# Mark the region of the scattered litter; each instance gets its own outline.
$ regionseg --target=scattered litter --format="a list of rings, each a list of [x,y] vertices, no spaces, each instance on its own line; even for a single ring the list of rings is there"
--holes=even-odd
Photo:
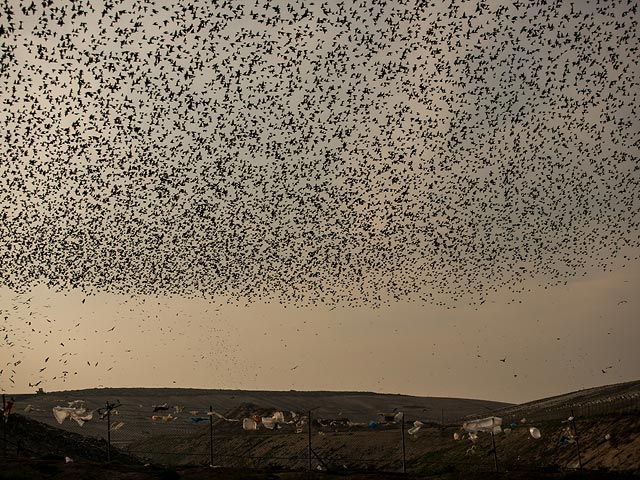
[[[66,456],[65,457],[65,463],[72,463],[73,461],[70,457]]]
[[[541,438],[541,434],[538,428],[534,427],[530,427],[529,431],[531,436],[535,439],[539,439]]]
[[[228,418],[221,414],[215,411],[206,412],[208,416],[215,416],[220,419],[229,422],[237,422],[241,421],[238,419],[234,419]]]
[[[93,416],[93,411],[88,413],[84,407],[80,408],[64,407],[57,406],[53,408],[53,414],[56,420],[59,424],[63,423],[65,419],[69,418],[73,420],[81,427],[88,421],[92,420]]]
[[[119,422],[111,426],[111,431],[116,431],[120,429],[124,424],[124,422]]]
[[[12,413],[12,409],[14,405],[14,404],[13,400],[8,400],[10,401],[7,401],[3,411],[4,420],[5,422],[8,420],[8,416]]]
[[[461,438],[459,433],[458,432],[454,432],[453,437],[454,440],[457,441],[461,439],[459,438]]]
[[[209,417],[190,417],[190,421],[195,424],[205,421],[209,421]]]
[[[257,424],[253,418],[244,418],[243,421],[243,430],[257,430]]]
[[[465,431],[472,433],[482,432],[495,433],[500,433],[501,431],[502,418],[493,416],[485,418],[466,422],[465,421],[462,427]]]
[[[424,425],[422,422],[418,421],[414,421],[413,426],[413,427],[408,430],[407,433],[410,435],[415,435]]]
[[[272,417],[261,417],[261,422],[264,427],[270,430],[277,429],[279,424],[285,424],[284,418],[284,414],[279,411],[273,413]]]
[[[156,421],[161,420],[165,422],[174,421],[179,417],[175,417],[170,414],[169,414],[165,416],[154,415],[151,417],[152,421]]]

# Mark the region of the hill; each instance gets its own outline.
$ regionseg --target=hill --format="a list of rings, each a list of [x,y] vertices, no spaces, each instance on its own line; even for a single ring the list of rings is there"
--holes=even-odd
[[[15,411],[52,426],[58,426],[52,412],[54,406],[66,407],[69,402],[82,400],[88,411],[104,407],[107,401],[122,403],[114,412],[113,423],[124,422],[122,429],[113,433],[113,441],[127,443],[158,433],[177,433],[194,432],[195,427],[189,417],[203,415],[210,407],[222,414],[233,412],[244,405],[255,405],[266,411],[278,411],[304,413],[312,409],[314,418],[347,418],[354,422],[366,422],[379,420],[380,413],[404,411],[408,417],[428,422],[441,422],[443,416],[449,420],[482,411],[492,411],[511,405],[502,402],[468,399],[429,397],[363,392],[333,392],[214,390],[171,388],[106,388],[53,392],[42,395],[15,395],[16,406]],[[68,419],[61,427],[66,430],[97,437],[105,438],[106,430],[104,422],[92,421],[81,427]],[[170,413],[177,418],[169,423],[152,422],[153,406],[167,403],[169,410],[158,412],[164,415]]]
[[[49,406],[83,398],[87,406],[104,404],[105,398],[123,402],[112,423],[126,420],[125,426],[111,434],[112,444],[124,450],[111,456],[119,462],[162,464],[166,467],[108,466],[95,462],[104,457],[105,442],[80,436],[15,415],[11,415],[9,439],[14,447],[18,441],[24,447],[20,465],[39,467],[44,452],[50,452],[47,468],[61,472],[59,478],[75,478],[73,472],[91,472],[92,478],[195,478],[211,478],[210,463],[217,467],[216,478],[299,478],[287,471],[301,471],[308,467],[308,445],[313,445],[312,468],[327,468],[333,473],[322,477],[342,476],[347,472],[361,472],[357,478],[392,478],[402,469],[402,433],[399,423],[381,421],[375,426],[332,423],[321,418],[336,418],[336,413],[357,412],[366,417],[380,411],[405,410],[408,423],[404,435],[408,478],[480,478],[495,469],[491,435],[481,433],[474,441],[467,437],[462,438],[461,419],[442,425],[429,421],[427,414],[439,405],[481,406],[487,416],[489,408],[503,417],[511,432],[495,435],[495,452],[503,478],[632,478],[640,472],[640,382],[629,382],[569,393],[516,406],[476,400],[438,399],[357,392],[282,392],[206,391],[178,389],[107,389],[61,392],[36,396],[16,396],[19,412],[28,401],[32,409],[29,413],[55,422]],[[191,414],[186,408],[204,407],[209,402],[228,417],[240,419],[254,413],[265,416],[276,409],[288,411],[289,405],[301,412],[311,409],[315,402],[325,402],[314,410],[310,435],[306,428],[299,435],[291,425],[278,430],[243,431],[239,423],[217,419],[211,424],[179,423]],[[165,402],[186,407],[182,412],[172,412],[180,420],[154,423],[150,418],[149,406]],[[63,427],[102,437],[106,432],[105,420],[90,421],[82,428],[67,420]],[[415,419],[424,419],[424,426],[410,436],[407,430]],[[567,407],[576,412],[575,424],[565,416]],[[540,430],[541,438],[534,438],[530,433],[531,426]],[[74,464],[65,465],[61,455],[74,457]],[[575,472],[581,461],[584,471]]]
[[[627,411],[640,411],[640,380],[590,388],[541,399],[517,405],[512,405],[496,410],[494,414],[509,420],[523,418],[550,419],[558,419],[567,418],[572,415],[584,417],[600,413],[623,413]]]

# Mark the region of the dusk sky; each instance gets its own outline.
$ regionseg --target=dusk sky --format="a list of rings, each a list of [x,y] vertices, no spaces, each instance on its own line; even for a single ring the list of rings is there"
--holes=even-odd
[[[0,315],[2,335],[0,389],[10,393],[99,387],[174,387],[285,390],[357,390],[521,402],[578,389],[640,378],[638,285],[640,280],[640,137],[637,3],[624,1],[488,2],[214,2],[126,1],[22,2],[6,0],[0,6]]]

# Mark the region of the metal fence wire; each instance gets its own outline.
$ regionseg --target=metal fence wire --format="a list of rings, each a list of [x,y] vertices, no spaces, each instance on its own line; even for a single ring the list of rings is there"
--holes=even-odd
[[[269,430],[260,415],[268,415],[264,408],[251,416],[251,407],[241,416],[238,411],[221,414],[211,406],[201,410],[188,410],[177,406],[163,405],[153,413],[148,406],[106,400],[100,405],[84,405],[94,416],[85,423],[68,419],[61,425],[57,424],[50,409],[34,409],[20,414],[43,423],[76,433],[87,439],[86,451],[105,462],[160,464],[168,466],[203,465],[245,468],[275,468],[289,470],[306,470],[400,472],[431,472],[474,469],[487,471],[556,468],[558,464],[547,464],[540,451],[551,447],[564,450],[568,466],[590,468],[579,453],[584,436],[581,429],[598,421],[613,422],[624,417],[637,417],[640,413],[640,393],[636,392],[600,400],[544,406],[524,405],[457,419],[447,419],[443,412],[440,419],[405,418],[402,413],[368,422],[352,422],[348,420],[350,412],[336,412],[335,418],[321,418],[312,411],[286,412]],[[9,415],[2,416],[2,452],[5,457],[19,455],[27,456],[38,454],[20,437],[26,434]],[[460,428],[463,422],[491,415],[502,417],[503,435],[480,435],[471,442]],[[544,432],[540,445],[531,442],[530,429],[534,426]],[[504,429],[509,431],[510,437],[504,436]],[[255,425],[257,430],[245,430]]]

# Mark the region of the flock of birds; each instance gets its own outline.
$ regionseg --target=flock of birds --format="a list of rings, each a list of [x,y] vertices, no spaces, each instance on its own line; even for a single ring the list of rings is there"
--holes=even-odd
[[[0,261],[3,286],[21,294],[43,284],[51,288],[128,294],[198,296],[241,304],[258,300],[296,305],[386,305],[400,300],[443,305],[482,304],[491,293],[508,288],[516,296],[533,282],[545,287],[638,259],[639,235],[638,3],[634,1],[520,2],[451,0],[446,2],[398,1],[193,1],[109,0],[99,4],[86,0],[66,2],[1,0],[0,7]]]
[[[0,368],[0,385],[11,388],[25,388],[15,380],[22,378],[30,389],[49,388],[53,385],[64,385],[75,377],[79,378],[90,377],[95,385],[102,387],[122,374],[116,367],[135,362],[150,363],[154,352],[170,352],[174,362],[182,363],[203,371],[215,371],[218,378],[239,377],[247,381],[261,373],[259,368],[250,372],[238,354],[237,332],[216,316],[219,309],[204,308],[193,311],[167,301],[157,302],[155,298],[121,299],[117,302],[99,297],[80,300],[69,298],[58,310],[50,305],[42,305],[35,294],[0,297],[0,304],[7,302],[14,305],[9,308],[0,308],[0,337],[4,354]],[[166,367],[155,364],[147,375],[159,375],[168,383],[176,384],[176,373],[168,374]],[[108,318],[100,314],[108,310],[114,326],[105,325],[97,318]],[[79,302],[82,306],[77,314],[69,314]],[[58,304],[61,299],[54,296],[46,300]],[[194,339],[193,332],[198,332]]]
[[[608,268],[625,247],[636,254],[638,218],[637,3],[624,1],[599,2],[590,5],[454,1],[436,6],[398,2],[334,3],[192,2],[187,6],[140,1],[106,2],[101,12],[83,0],[65,4],[24,2],[19,6],[5,0],[1,14],[2,154],[0,193],[3,283],[20,292],[40,282],[58,288],[195,295],[293,303],[385,304],[401,298],[429,302],[482,301],[488,293],[505,285],[515,290],[527,278],[551,285],[594,268]]]

